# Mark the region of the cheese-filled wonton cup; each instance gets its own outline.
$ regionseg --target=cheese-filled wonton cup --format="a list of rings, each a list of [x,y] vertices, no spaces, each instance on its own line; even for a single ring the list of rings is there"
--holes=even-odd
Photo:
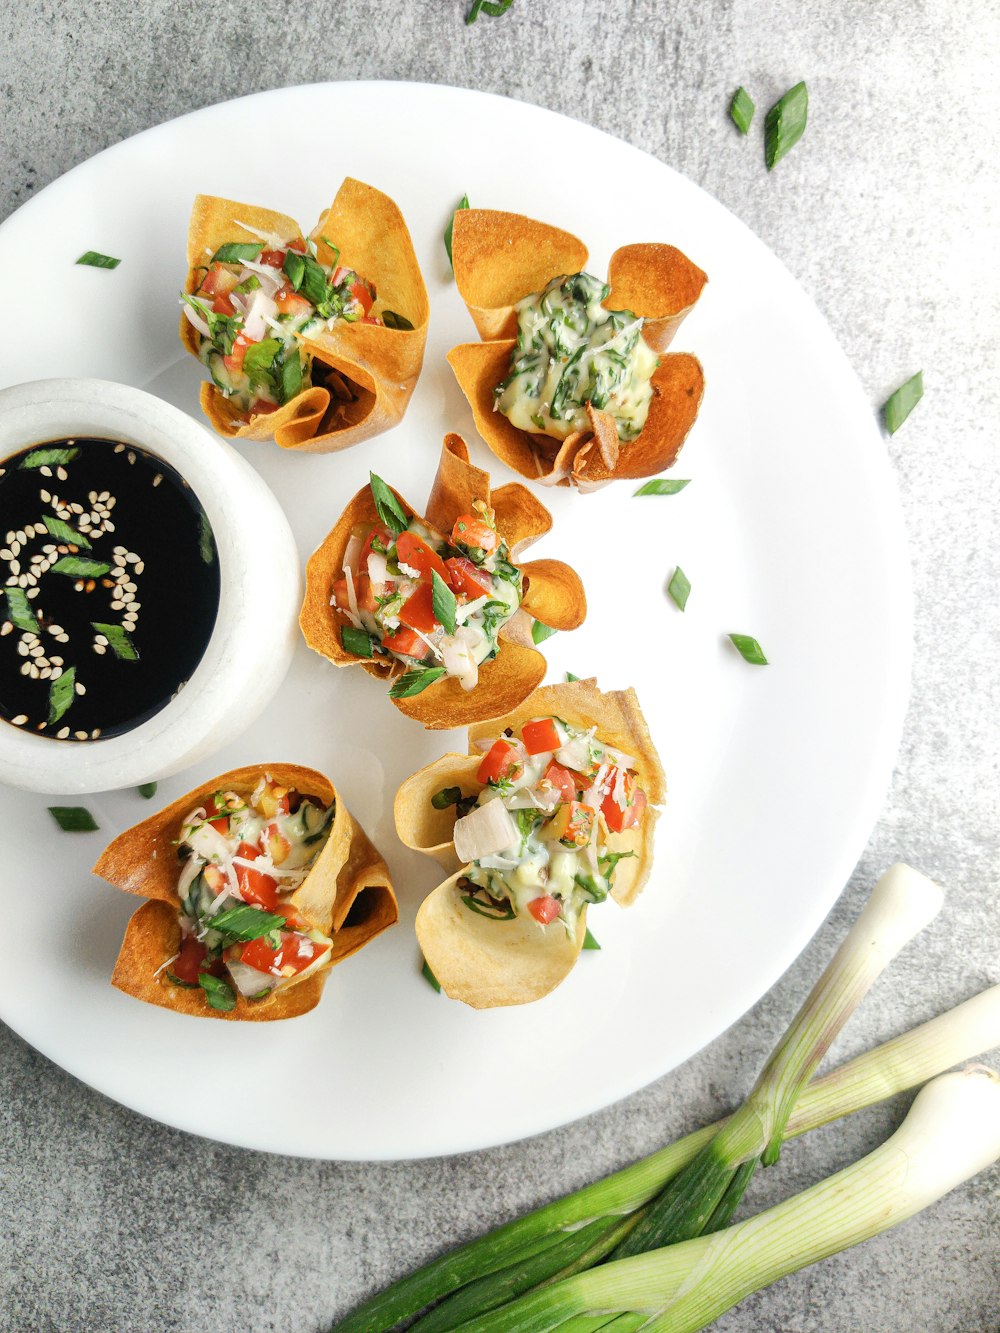
[[[240,409],[213,381],[201,385],[200,404],[217,432],[229,438],[276,441],[281,447],[306,452],[330,452],[344,449],[392,428],[402,419],[421,369],[429,314],[428,298],[407,226],[396,204],[378,189],[348,177],[308,237],[316,249],[316,259],[334,272],[350,268],[375,289],[377,299],[367,314],[379,320],[387,311],[404,319],[409,328],[390,318],[390,324],[342,319],[298,340],[312,359],[312,376],[303,380],[300,392],[276,409],[255,415]],[[298,223],[281,212],[211,196],[198,195],[193,206],[188,233],[186,294],[197,294],[221,245],[259,242],[261,232],[300,244],[305,239]],[[201,335],[183,312],[179,332],[184,347],[200,360]],[[261,336],[274,336],[270,327]]]
[[[516,303],[544,289],[551,279],[583,270],[588,250],[576,236],[520,215],[490,210],[469,209],[455,213],[452,250],[456,283],[483,341],[454,347],[447,358],[471,407],[477,429],[493,452],[514,470],[545,485],[572,485],[586,493],[612,480],[652,476],[673,464],[696,418],[705,385],[699,360],[686,353],[664,354],[677,329],[696,302],[707,279],[705,274],[676,248],[659,242],[620,247],[612,256],[607,279],[610,290],[602,304],[609,311],[627,309],[644,320],[641,336],[660,360],[651,377],[652,397],[644,425],[636,438],[622,442],[613,415],[587,403],[587,426],[562,439],[520,428],[494,407],[494,389],[506,378],[517,343]]]
[[[467,755],[447,754],[413,775],[398,789],[394,812],[398,835],[405,845],[435,857],[451,874],[423,902],[416,917],[416,934],[427,963],[446,994],[477,1009],[520,1004],[540,998],[560,984],[572,969],[583,946],[587,925],[585,904],[574,922],[554,918],[543,924],[533,912],[491,916],[489,900],[469,904],[471,863],[462,864],[455,850],[456,798],[471,798],[470,807],[487,785],[477,777],[494,741],[509,730],[514,741],[524,737],[525,723],[552,717],[584,733],[596,727],[595,739],[631,759],[630,772],[644,795],[639,817],[631,825],[612,832],[602,811],[596,836],[601,856],[611,856],[610,894],[621,907],[631,905],[643,887],[651,870],[656,809],[665,799],[665,777],[633,690],[601,692],[592,680],[541,687],[507,715],[469,728]]]
[[[224,773],[183,796],[111,841],[94,867],[94,872],[119,889],[149,899],[130,919],[112,978],[113,985],[140,1000],[194,1016],[261,1022],[293,1017],[316,1007],[331,967],[357,952],[399,918],[396,900],[386,864],[323,774],[303,766],[279,763],[251,765]],[[200,987],[176,985],[166,975],[181,946],[178,841],[183,823],[192,810],[205,807],[215,792],[230,792],[247,800],[265,775],[275,783],[335,808],[329,834],[299,887],[282,898],[277,912],[292,914],[302,928],[316,930],[333,941],[327,957],[300,981],[281,987],[262,1000],[239,997],[231,1011],[210,1007]]]

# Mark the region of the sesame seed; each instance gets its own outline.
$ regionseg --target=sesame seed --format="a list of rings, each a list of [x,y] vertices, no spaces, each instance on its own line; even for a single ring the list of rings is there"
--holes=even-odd
[[[94,739],[98,738],[101,734],[101,728],[95,728],[91,734],[91,738]]]
[[[28,662],[30,678],[38,679],[40,674],[40,668],[33,663]]]
[[[108,511],[116,505],[116,497],[110,497],[108,500],[107,505]]]
[[[15,537],[15,533],[12,531],[10,531],[6,534],[5,541],[9,544],[14,541]]]
[[[6,635],[12,632],[13,628],[13,624],[6,620],[0,627],[0,636]]]
[[[26,714],[19,714],[11,720],[14,725],[23,725],[29,720]]]
[[[75,685],[75,691],[77,695],[83,695],[86,693],[86,689],[84,685],[78,682]]]
[[[15,575],[20,573],[20,562],[16,559],[11,559],[9,563],[10,572]]]
[[[28,654],[33,657],[39,657],[43,655],[44,649],[40,643],[35,642],[28,646]]]
[[[79,730],[74,732],[75,738],[79,740],[84,740],[88,739],[88,733],[83,730]]]
[[[28,572],[25,576],[27,582],[27,586],[33,586],[38,582],[38,577],[36,573]]]
[[[136,455],[134,451],[129,451],[127,457],[129,464],[134,464],[136,461]]]
[[[52,673],[52,669],[49,667],[44,667],[39,669],[39,679],[48,679]]]
[[[42,466],[40,469],[40,475],[47,477],[52,477],[53,474],[51,468],[47,466]]]
[[[22,588],[26,588],[29,586],[27,573],[19,575],[18,580],[18,585]]]
[[[24,656],[28,656],[28,644],[22,640],[16,646],[16,650],[19,655]]]
[[[70,727],[65,726],[56,733],[56,739],[65,739],[69,737],[70,733]]]
[[[63,668],[60,666],[54,666],[50,669],[51,673],[51,679],[54,680],[58,679],[63,673]]]
[[[102,634],[97,634],[94,640],[95,644],[105,646],[109,643],[107,637]]]
[[[47,543],[42,548],[43,552],[48,555],[54,555],[57,551],[57,546],[53,543]]]
[[[132,608],[131,608],[133,612],[138,612],[141,607],[141,603],[137,601],[132,603]]]
[[[49,631],[52,635],[57,636],[63,633],[63,630],[61,626],[53,623],[49,628]]]
[[[0,559],[8,561],[13,559],[13,554],[10,549],[6,548],[0,550]]]
[[[42,501],[48,503],[51,499],[51,493],[43,488],[40,492],[40,497]]]
[[[59,480],[68,480],[68,474],[65,468],[59,466],[56,470],[56,474]]]
[[[135,567],[135,574],[137,575],[141,574],[144,570],[144,562],[140,560]]]
[[[20,544],[23,544],[27,539],[25,532],[22,530],[18,530],[15,537],[15,541]]]
[[[82,580],[77,580],[74,585],[75,590],[79,592],[83,590],[84,585]]]
[[[27,589],[27,596],[30,598],[34,598],[38,596],[40,590],[37,586]]]
[[[32,669],[32,664],[27,661],[20,667],[20,674],[25,676],[29,675]]]
[[[106,648],[103,646],[95,643],[93,646],[93,650],[96,654],[100,655],[104,655],[106,652]]]
[[[114,453],[118,454],[125,451],[125,444],[117,444],[114,449]]]
[[[124,556],[127,552],[127,548],[121,545],[118,545],[113,548],[113,552],[116,556],[119,555]]]
[[[157,473],[153,479],[152,484],[154,487],[159,486],[162,481],[162,474]]]
[[[112,601],[110,605],[112,610],[120,611],[124,608],[125,604],[123,600],[117,599]]]
[[[127,562],[131,564],[139,563],[139,556],[135,553],[129,552],[126,558]]]
[[[115,526],[113,523],[106,521],[103,525],[103,530],[109,533],[115,531]]]
[[[55,636],[57,642],[64,643],[69,642],[69,635],[64,633]]]

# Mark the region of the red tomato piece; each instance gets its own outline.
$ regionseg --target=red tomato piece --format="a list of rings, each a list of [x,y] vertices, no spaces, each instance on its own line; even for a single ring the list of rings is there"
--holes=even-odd
[[[214,299],[212,308],[214,313],[230,316],[235,315],[235,307],[228,293],[224,293],[219,295]]]
[[[394,539],[393,533],[386,525],[378,524],[369,531],[363,543],[359,559],[359,569],[366,569],[368,557],[373,551],[373,545],[376,541],[384,552],[391,546]]]
[[[352,299],[361,305],[365,316],[367,316],[374,302],[374,298],[373,294],[363,282],[359,281],[351,285],[350,292]]]
[[[547,781],[560,792],[560,800],[564,802],[570,802],[576,799],[578,787],[578,781],[576,776],[572,771],[552,760],[543,774],[543,781]]]
[[[528,902],[527,907],[532,916],[540,923],[544,925],[549,923],[558,917],[560,908],[558,900],[551,895],[545,895]]]
[[[596,819],[597,811],[592,807],[574,799],[558,807],[556,813],[547,829],[547,836],[557,839],[564,845],[574,847],[585,847],[590,841]]]
[[[223,836],[227,836],[229,832],[229,815],[225,815],[207,820],[206,822]]]
[[[275,866],[279,866],[291,852],[291,842],[281,830],[275,821],[265,826],[260,836],[260,844],[263,852],[269,855],[272,862]],[[284,800],[287,808],[287,796]],[[287,809],[281,813],[287,813]]]
[[[476,514],[463,514],[456,520],[451,537],[452,543],[472,549],[482,549],[488,557],[497,550],[500,540],[497,531]]]
[[[507,778],[517,778],[523,771],[526,754],[524,745],[518,740],[501,737],[493,745],[484,757],[477,772],[478,782],[497,784]]]
[[[253,344],[255,340],[250,339],[241,331],[234,340],[231,353],[223,358],[224,364],[228,372],[232,374],[242,373],[243,362],[248,350]]]
[[[192,936],[186,936],[182,942],[178,956],[169,966],[167,970],[181,982],[196,986],[200,972],[209,970],[203,967],[207,952],[205,944]]]
[[[255,939],[244,946],[239,960],[259,971],[277,976],[291,976],[300,973],[331,947],[327,944],[321,944],[295,932],[282,931],[278,948],[274,950],[264,938]]]
[[[374,613],[377,608],[377,603],[371,580],[366,573],[359,573],[355,579],[355,589],[359,609]]]
[[[245,902],[260,906],[268,911],[273,911],[277,904],[277,881],[269,875],[252,867],[237,864],[235,868],[240,895]],[[241,842],[236,853],[236,857],[252,861],[258,859],[261,855],[260,849],[246,842]]]
[[[394,634],[386,634],[383,638],[383,646],[394,653],[422,660],[427,654],[429,650],[423,639],[413,630],[402,625]]]
[[[534,755],[549,751],[554,751],[560,748],[561,742],[554,721],[550,719],[541,719],[525,723],[522,729],[523,740],[529,754]]]
[[[288,249],[295,251],[298,253],[305,253],[307,249],[306,241],[302,238],[295,238],[288,242]]]
[[[601,810],[609,831],[615,833],[624,831],[637,826],[640,822],[647,803],[646,794],[637,784],[632,773],[626,773],[624,785],[625,807],[621,807],[615,799],[613,793],[616,775],[613,771],[609,779],[612,789],[602,803]]]
[[[402,624],[426,634],[431,633],[439,624],[434,614],[432,585],[428,582],[421,582],[403,605],[398,615]]]
[[[448,572],[448,581],[452,589],[457,593],[462,593],[472,601],[492,591],[489,575],[481,570],[467,557],[451,557],[444,562]]]
[[[297,316],[307,314],[313,309],[311,302],[294,290],[288,283],[277,292],[274,299],[279,313],[287,315]]]
[[[231,292],[238,284],[239,279],[236,273],[220,264],[212,264],[199,289],[199,294],[215,297]]]
[[[432,572],[436,571],[443,580],[447,583],[448,571],[442,559],[425,540],[413,532],[405,531],[396,538],[397,558],[400,563],[418,571],[419,577],[430,584],[432,577]]]
[[[280,269],[283,267],[285,256],[285,251],[281,249],[264,249],[259,256],[257,262]]]
[[[277,410],[278,404],[265,399],[258,398],[251,403],[249,411],[251,416],[274,413]]]

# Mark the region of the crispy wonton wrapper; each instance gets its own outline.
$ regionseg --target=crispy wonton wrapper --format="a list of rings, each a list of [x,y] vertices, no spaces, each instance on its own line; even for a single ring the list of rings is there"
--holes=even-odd
[[[665,776],[633,689],[602,693],[591,680],[541,687],[505,716],[468,728],[469,755],[447,754],[413,775],[398,789],[394,810],[397,832],[403,844],[435,857],[450,874],[424,901],[416,917],[416,932],[424,957],[446,994],[477,1009],[527,1003],[548,994],[569,974],[581,950],[586,932],[586,909],[582,912],[574,939],[558,921],[542,926],[523,917],[508,921],[488,919],[465,908],[457,884],[469,868],[459,866],[452,842],[456,808],[434,809],[431,798],[444,787],[458,786],[464,795],[477,794],[483,789],[476,776],[483,752],[476,741],[492,741],[508,727],[517,730],[530,719],[555,715],[584,730],[596,726],[598,738],[634,757],[638,780],[650,803],[639,828],[607,835],[606,846],[611,851],[634,851],[635,857],[621,860],[615,868],[612,895],[622,907],[632,904],[651,872],[655,809],[665,798]]]
[[[382,192],[349,177],[344,180],[330,209],[322,215],[311,233],[321,263],[335,262],[329,245],[340,247],[340,261],[377,287],[373,315],[388,309],[410,320],[412,331],[339,320],[331,329],[301,340],[314,359],[313,383],[276,411],[247,419],[211,381],[201,386],[201,404],[215,429],[223,436],[255,440],[275,440],[281,447],[307,452],[330,452],[344,449],[394,427],[402,419],[421,369],[429,310],[427,294],[406,224],[396,204]],[[188,236],[186,292],[194,294],[213,253],[225,242],[258,240],[241,223],[291,239],[303,237],[298,222],[276,211],[200,194],[193,204]],[[197,358],[200,336],[182,312],[179,333],[184,346]]]
[[[661,357],[652,379],[654,394],[645,425],[637,438],[622,445],[610,413],[588,407],[590,427],[563,440],[520,430],[494,408],[493,390],[507,375],[517,335],[515,304],[543,287],[553,278],[583,270],[588,251],[575,236],[516,214],[472,209],[456,212],[453,231],[455,281],[484,342],[458,345],[447,356],[471,408],[478,431],[494,453],[517,473],[546,485],[573,485],[585,493],[615,479],[648,477],[672,465],[697,415],[704,388],[704,376],[698,359],[686,353],[663,355],[680,324],[694,306],[707,279],[705,274],[675,247],[662,244],[633,244],[617,250],[610,260],[608,280],[611,290],[604,304],[609,309],[627,309],[644,318],[643,338]]]
[[[113,985],[138,999],[193,1016],[236,1020],[263,1021],[294,1017],[316,1007],[331,967],[355,953],[398,919],[398,908],[386,864],[340,799],[329,780],[317,771],[294,764],[256,764],[224,773],[174,801],[171,805],[119,835],[102,853],[93,872],[124,891],[149,899],[130,919],[112,978]],[[182,820],[218,790],[228,790],[248,798],[265,772],[277,783],[336,806],[331,833],[302,884],[287,900],[309,926],[333,937],[330,961],[300,983],[290,985],[262,1000],[250,1002],[238,996],[236,1009],[225,1013],[208,1007],[201,989],[187,989],[169,982],[159,969],[180,949],[179,900],[176,889],[180,866],[175,849]]]
[[[497,530],[508,546],[511,560],[524,575],[521,607],[500,631],[501,648],[496,658],[480,665],[478,685],[466,692],[455,678],[443,678],[415,696],[391,700],[400,710],[430,729],[450,729],[500,715],[520,704],[543,679],[547,663],[530,638],[534,618],[558,631],[578,628],[587,614],[583,586],[572,567],[551,558],[522,563],[520,553],[552,527],[550,512],[522,485],[513,482],[491,493],[489,474],[471,464],[466,444],[456,433],[445,436],[439,465],[423,517],[428,524],[448,536],[458,516],[471,511],[475,499],[494,508]],[[299,622],[308,645],[338,666],[361,665],[369,674],[388,682],[405,673],[406,667],[396,660],[360,658],[343,647],[341,633],[347,622],[331,605],[332,585],[341,574],[344,555],[353,531],[380,522],[369,486],[357,492],[328,536],[311,556],[306,569],[306,595]],[[402,496],[394,492],[407,515],[417,514]]]

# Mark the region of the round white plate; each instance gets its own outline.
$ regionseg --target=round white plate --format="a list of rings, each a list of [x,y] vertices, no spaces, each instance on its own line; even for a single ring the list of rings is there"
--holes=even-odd
[[[102,376],[147,388],[198,416],[199,367],[182,351],[176,331],[188,212],[197,191],[273,206],[311,226],[348,173],[387,191],[407,218],[430,293],[432,316],[424,372],[401,427],[339,456],[292,456],[267,443],[241,446],[284,505],[305,559],[373,469],[422,507],[446,429],[459,429],[500,483],[511,477],[479,441],[444,354],[476,334],[451,281],[440,234],[457,199],[527,213],[581,235],[600,275],[614,247],[634,240],[674,242],[708,272],[711,282],[674,344],[701,357],[708,378],[704,407],[673,474],[693,483],[676,497],[636,499],[625,482],[588,496],[543,490],[556,526],[534,552],[571,561],[586,583],[590,612],[585,626],[546,643],[550,680],[596,673],[602,687],[636,686],[671,785],[652,880],[634,909],[594,909],[589,922],[601,944],[551,997],[520,1009],[476,1012],[435,993],[422,978],[412,924],[419,901],[437,880],[433,863],[401,847],[393,834],[392,797],[401,780],[463,737],[424,732],[394,709],[379,684],[358,670],[337,670],[302,646],[269,712],[235,744],[159,787],[156,805],[239,763],[288,759],[325,770],[388,859],[400,897],[401,923],[333,973],[319,1008],[294,1022],[238,1025],[196,1021],[131,1000],[107,982],[134,901],[88,874],[105,841],[153,808],[132,790],[89,799],[102,831],[79,836],[58,832],[40,798],[6,790],[2,891],[21,923],[0,971],[0,1017],[67,1071],[135,1110],[192,1132],[259,1149],[328,1158],[406,1158],[480,1148],[549,1130],[619,1099],[677,1065],[730,1025],[778,978],[811,936],[846,882],[880,809],[901,727],[909,676],[910,602],[904,533],[893,479],[869,404],[825,322],[780,263],[720,204],[660,162],[591,128],[530,106],[469,91],[390,82],[287,88],[199,111],[114,146],[50,185],[0,228],[0,267],[31,276],[31,300],[19,304],[0,368],[3,384],[54,375]],[[756,635],[772,665],[748,666],[726,640],[730,630]],[[682,615],[664,593],[677,563],[694,589]],[[91,247],[123,259],[115,272],[73,266]],[[573,188],[591,170],[614,188]]]

